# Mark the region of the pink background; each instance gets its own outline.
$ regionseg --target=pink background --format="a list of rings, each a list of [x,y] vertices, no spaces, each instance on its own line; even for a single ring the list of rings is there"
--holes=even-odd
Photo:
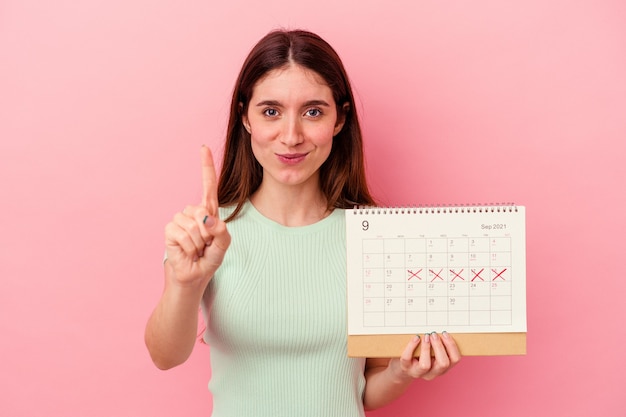
[[[400,401],[369,416],[626,416],[624,248],[626,179],[626,2],[617,1],[339,1],[335,0],[239,2],[141,0],[73,1],[3,0],[0,4],[0,211],[2,289],[0,293],[0,416],[209,416],[209,348],[200,345],[185,366],[163,373],[152,366],[143,343],[143,326],[162,289],[163,226],[183,205],[200,200],[199,147],[206,142],[220,154],[231,87],[244,57],[254,42],[275,26],[302,27],[318,32],[338,49],[352,78],[364,126],[369,176],[376,195],[389,205],[513,201],[527,206],[528,305],[528,355],[519,357],[468,357],[451,373],[431,383],[417,381]]]

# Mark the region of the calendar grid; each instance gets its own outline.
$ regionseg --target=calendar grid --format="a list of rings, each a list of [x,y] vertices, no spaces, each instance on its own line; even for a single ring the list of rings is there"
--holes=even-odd
[[[380,327],[451,326],[472,328],[474,326],[511,325],[513,320],[512,289],[511,238],[506,236],[486,237],[462,237],[376,238],[362,240],[363,327]]]

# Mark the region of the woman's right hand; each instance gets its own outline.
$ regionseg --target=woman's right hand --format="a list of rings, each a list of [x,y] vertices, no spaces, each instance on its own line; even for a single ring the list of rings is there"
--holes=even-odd
[[[224,222],[219,218],[217,190],[217,179],[212,155],[208,147],[203,146],[201,150],[203,190],[202,201],[200,205],[188,206],[181,212],[176,214],[171,222],[166,225],[165,232],[165,240],[167,257],[166,268],[170,269],[170,284],[177,284],[181,286],[198,286],[204,289],[222,262],[225,254],[230,244],[231,238]]]

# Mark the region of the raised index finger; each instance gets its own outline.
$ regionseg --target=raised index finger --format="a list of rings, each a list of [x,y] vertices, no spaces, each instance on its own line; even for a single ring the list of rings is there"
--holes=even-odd
[[[217,215],[218,204],[217,189],[217,178],[212,154],[210,150],[207,146],[203,145],[201,148],[202,176],[203,187],[202,200],[201,204],[206,208],[210,215],[215,216]]]

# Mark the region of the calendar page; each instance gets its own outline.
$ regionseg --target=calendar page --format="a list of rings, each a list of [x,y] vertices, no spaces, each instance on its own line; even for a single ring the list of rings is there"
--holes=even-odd
[[[348,335],[403,334],[421,334],[434,331],[456,333],[489,333],[526,332],[525,208],[521,206],[469,206],[465,207],[391,208],[358,208],[346,210],[347,248]]]

